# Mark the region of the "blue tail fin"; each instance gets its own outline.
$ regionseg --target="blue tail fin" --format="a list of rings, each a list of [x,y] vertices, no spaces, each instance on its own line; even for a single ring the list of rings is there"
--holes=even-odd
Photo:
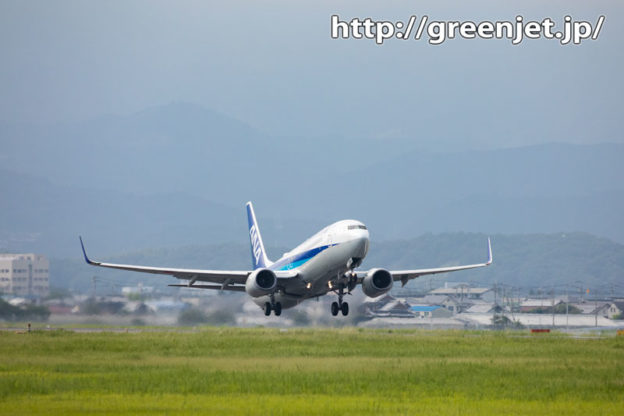
[[[267,257],[262,238],[259,230],[254,211],[253,206],[251,202],[247,202],[246,206],[247,210],[248,222],[251,247],[252,262],[254,270],[260,268],[268,267],[271,263]]]

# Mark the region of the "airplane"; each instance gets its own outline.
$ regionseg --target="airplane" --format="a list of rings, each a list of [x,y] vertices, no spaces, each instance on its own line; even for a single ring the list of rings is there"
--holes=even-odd
[[[489,266],[493,262],[491,244],[488,237],[488,259],[485,263],[437,268],[390,271],[383,268],[374,268],[367,271],[355,271],[367,254],[369,247],[369,231],[362,222],[354,220],[344,220],[333,223],[315,234],[274,262],[268,259],[252,203],[248,201],[246,205],[253,270],[235,271],[152,267],[135,265],[116,264],[94,261],[88,258],[81,236],[79,237],[84,258],[88,265],[139,272],[169,275],[188,282],[184,284],[172,284],[168,286],[246,292],[268,317],[273,310],[275,316],[281,316],[282,309],[294,307],[305,300],[322,296],[331,292],[337,295],[337,300],[331,303],[331,314],[347,316],[349,312],[349,304],[344,299],[345,294],[350,294],[359,284],[366,296],[373,298],[380,296],[391,290],[395,281],[401,281],[403,286],[410,280],[421,276],[445,273]]]

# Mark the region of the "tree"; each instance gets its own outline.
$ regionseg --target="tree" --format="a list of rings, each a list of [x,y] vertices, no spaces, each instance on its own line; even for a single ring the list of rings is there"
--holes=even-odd
[[[561,303],[556,306],[555,305],[554,312],[556,314],[567,314],[565,313],[572,314],[581,314],[582,312],[580,309],[572,305],[568,305],[567,310],[566,312],[566,305],[565,303]]]
[[[97,315],[101,313],[101,309],[100,306],[95,299],[91,298],[81,305],[81,311],[86,314],[89,315]]]
[[[194,308],[188,308],[180,313],[178,317],[178,323],[182,325],[192,325],[196,324],[207,323],[209,318],[204,312],[198,309]]]
[[[10,321],[28,320],[41,321],[46,321],[51,313],[48,308],[44,306],[31,305],[27,305],[23,307],[14,306],[0,298],[0,319],[4,319]]]
[[[508,329],[506,328],[521,329],[525,327],[520,322],[516,320],[514,321],[510,320],[507,316],[500,314],[495,314],[491,321],[494,328],[499,329]]]

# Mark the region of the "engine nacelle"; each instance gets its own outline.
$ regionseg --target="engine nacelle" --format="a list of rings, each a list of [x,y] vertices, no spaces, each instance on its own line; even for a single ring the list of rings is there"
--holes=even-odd
[[[393,285],[393,279],[391,274],[387,270],[378,268],[370,270],[364,278],[362,282],[362,291],[369,297],[377,297],[390,291]]]
[[[276,287],[277,281],[275,273],[269,269],[261,268],[263,269],[258,269],[251,273],[246,280],[245,289],[248,294],[253,297],[257,297],[273,293]]]

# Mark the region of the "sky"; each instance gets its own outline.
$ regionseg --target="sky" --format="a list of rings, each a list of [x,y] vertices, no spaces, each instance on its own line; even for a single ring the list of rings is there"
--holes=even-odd
[[[474,2],[356,1],[337,2],[243,1],[221,2],[199,1],[0,1],[0,123],[49,123],[87,120],[109,114],[128,114],[172,102],[191,102],[245,122],[269,136],[286,138],[309,137],[372,138],[382,140],[402,139],[434,141],[448,147],[485,148],[516,146],[557,141],[576,143],[624,142],[621,127],[623,84],[622,77],[624,26],[624,5],[617,1],[478,1]],[[520,13],[526,20],[550,17],[558,24],[568,14],[576,19],[594,22],[602,14],[606,19],[598,40],[564,46],[555,41],[532,40],[513,47],[508,40],[451,40],[435,47],[422,41],[392,40],[378,46],[372,40],[330,39],[330,16],[334,13],[347,20],[355,17],[405,21],[412,15],[427,15],[433,20],[484,20],[513,19]]]

